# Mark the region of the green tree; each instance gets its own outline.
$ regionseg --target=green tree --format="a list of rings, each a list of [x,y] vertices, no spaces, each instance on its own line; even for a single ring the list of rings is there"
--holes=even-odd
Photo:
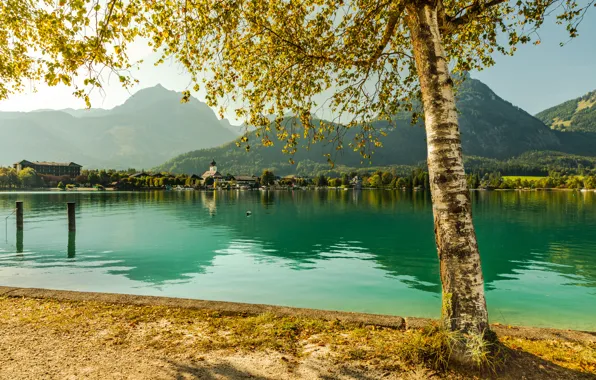
[[[328,185],[328,181],[326,176],[325,178],[325,175],[321,174],[315,178],[315,185],[319,187],[323,187]]]
[[[8,178],[7,174],[3,169],[5,168],[0,168],[0,187],[7,187],[8,185]]]
[[[30,168],[25,168],[21,170],[20,170],[18,174],[18,179],[21,185],[22,186],[27,188],[35,185],[37,181],[37,175],[34,169]]]
[[[95,171],[90,171],[88,175],[88,183],[89,183],[93,186],[99,183],[100,179],[100,178],[97,172]]]
[[[350,178],[347,173],[346,175],[345,172],[342,177],[342,185],[346,187],[350,186]]]
[[[175,57],[190,74],[197,92],[205,77],[206,100],[210,106],[225,106],[229,99],[241,98],[243,106],[235,110],[238,117],[259,128],[261,143],[271,145],[272,133],[284,142],[284,152],[295,153],[302,135],[313,141],[334,139],[338,148],[342,147],[343,128],[360,128],[351,146],[368,158],[383,131],[371,128],[371,120],[390,119],[401,111],[410,111],[420,98],[424,114],[427,141],[429,180],[433,202],[434,225],[443,289],[443,318],[452,330],[481,333],[489,329],[480,259],[463,164],[459,128],[453,88],[455,79],[450,72],[460,73],[493,65],[492,52],[513,54],[518,44],[529,42],[547,14],[555,13],[557,22],[566,24],[571,38],[577,35],[579,22],[593,1],[577,2],[570,0],[529,0],[513,2],[502,0],[427,0],[363,1],[306,0],[297,2],[239,0],[235,1],[207,0],[182,1],[108,0],[96,2],[76,1],[0,1],[0,61],[8,66],[0,72],[0,99],[23,88],[28,79],[70,85],[81,71],[87,76],[84,86],[101,86],[101,71],[93,68],[104,65],[117,74],[130,67],[125,47],[138,36],[150,41],[152,47],[163,55],[156,63],[163,63],[167,57]],[[315,96],[325,91],[332,92],[328,104],[332,113],[349,113],[351,121],[341,128],[333,123],[314,123],[310,113],[316,108]],[[276,117],[276,131],[270,133],[267,115]],[[280,123],[288,112],[296,115],[295,123]],[[88,100],[85,89],[75,87],[75,94]],[[132,83],[127,75],[119,75],[124,86]],[[242,141],[249,150],[249,141],[245,135]],[[185,91],[183,100],[189,100],[190,92]]]
[[[104,186],[108,184],[110,180],[110,175],[104,170],[100,170],[98,174],[99,180],[98,182]]]
[[[11,187],[18,187],[20,182],[16,169],[12,168],[9,168],[7,172],[6,171],[8,186]]]
[[[468,175],[468,181],[467,179],[468,187],[468,188],[473,189],[477,189],[480,185],[480,181],[479,174],[477,173],[472,174]]]
[[[75,182],[80,185],[83,185],[87,183],[89,179],[88,175],[85,175],[81,174],[75,178]]]
[[[570,176],[567,180],[565,185],[566,185],[567,188],[572,189],[580,189],[584,187],[583,181],[577,176]]]
[[[381,176],[378,174],[376,174],[369,178],[369,183],[371,187],[381,187],[383,183],[382,182]]]
[[[264,186],[269,186],[275,183],[275,176],[273,172],[268,170],[264,170],[262,173],[261,178],[261,184]]]
[[[393,174],[388,172],[384,172],[382,175],[382,181],[383,185],[389,185],[392,181],[394,177]]]
[[[102,87],[102,68],[108,68],[114,73],[124,73],[132,67],[125,55],[127,46],[138,34],[138,28],[132,22],[140,9],[137,0],[126,3],[116,0],[93,1],[47,0],[0,0],[0,23],[3,31],[0,35],[0,60],[3,64],[0,70],[0,101],[26,88],[32,80],[33,84],[42,81],[51,86],[62,84],[74,87],[74,94],[90,105],[88,94],[93,87]],[[122,86],[128,87],[136,81],[125,75],[117,75]],[[77,77],[83,75],[85,80],[76,81]]]

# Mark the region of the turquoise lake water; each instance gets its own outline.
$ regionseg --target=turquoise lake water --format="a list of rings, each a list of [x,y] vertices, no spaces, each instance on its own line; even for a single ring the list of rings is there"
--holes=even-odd
[[[109,192],[0,193],[0,285],[182,297],[426,317],[439,317],[441,304],[438,262],[435,248],[430,196],[422,191],[344,191],[254,191],[113,193]],[[510,324],[596,330],[596,193],[562,192],[473,192],[474,216],[480,247],[491,321]],[[21,238],[16,233],[14,216],[9,217],[5,241],[4,218],[11,213],[16,200],[24,201],[25,229]],[[66,201],[77,202],[77,233],[69,235],[67,230]]]

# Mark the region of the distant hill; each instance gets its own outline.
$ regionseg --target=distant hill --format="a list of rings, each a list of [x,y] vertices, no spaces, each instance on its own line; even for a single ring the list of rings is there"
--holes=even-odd
[[[554,130],[566,132],[587,132],[596,133],[596,90],[578,98],[567,101],[563,103],[545,110],[535,115],[548,126]]]
[[[18,112],[0,112],[0,165],[7,165],[23,159],[45,161],[73,161],[89,167],[130,168],[151,168],[178,154],[194,149],[218,146],[233,140],[240,134],[240,127],[233,126],[226,120],[218,120],[212,109],[205,104],[193,98],[186,104],[180,104],[181,94],[158,86],[141,90],[130,97],[125,103],[110,110],[101,109],[79,110],[68,109],[59,111],[45,110],[24,113]]]
[[[591,156],[596,156],[596,134],[588,133],[562,133],[550,129],[541,121],[524,111],[499,97],[487,86],[480,81],[468,78],[457,91],[457,103],[460,114],[459,118],[464,155],[500,160],[506,160],[533,151],[552,151]],[[256,174],[267,168],[273,169],[280,174],[307,173],[328,164],[323,154],[334,152],[333,147],[319,143],[307,149],[302,147],[294,158],[296,165],[288,163],[289,157],[281,153],[281,142],[276,142],[275,147],[263,147],[255,136],[251,134],[250,139],[251,150],[247,152],[232,143],[215,148],[196,150],[178,156],[157,167],[158,170],[189,173],[200,173],[204,171],[211,159],[215,159],[223,172]],[[396,120],[396,127],[392,129],[387,122],[375,122],[374,127],[387,131],[387,136],[382,139],[383,147],[376,150],[371,161],[374,166],[411,165],[426,161],[425,133],[422,122],[412,127],[409,122],[409,115],[400,115]],[[335,156],[335,163],[351,167],[369,167],[368,161],[363,163],[359,154],[347,149]],[[345,143],[350,141],[356,132],[349,131],[344,138]]]

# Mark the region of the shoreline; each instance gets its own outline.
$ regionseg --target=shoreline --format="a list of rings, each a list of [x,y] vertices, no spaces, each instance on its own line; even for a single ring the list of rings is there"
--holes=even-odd
[[[118,294],[60,291],[44,289],[0,287],[0,352],[0,378],[39,379],[100,379],[123,378],[137,379],[172,378],[238,379],[255,378],[260,380],[297,379],[416,379],[439,378],[453,380],[486,378],[515,379],[593,379],[596,374],[596,333],[576,331],[491,325],[498,338],[497,355],[486,367],[461,367],[451,356],[449,335],[431,320],[272,306]]]
[[[330,311],[318,309],[303,308],[261,304],[255,304],[225,301],[217,301],[159,296],[147,296],[130,294],[59,290],[40,288],[31,288],[0,286],[0,297],[24,297],[38,299],[50,299],[60,301],[94,301],[98,302],[125,305],[174,307],[188,309],[216,311],[224,315],[248,315],[255,316],[268,313],[280,316],[289,316],[313,318],[328,320],[337,320],[350,323],[361,323],[365,325],[373,325],[401,329],[406,329],[408,325],[413,326],[420,326],[431,321],[430,319],[416,318],[405,318],[398,316],[341,311]]]
[[[430,189],[400,188],[363,188],[359,189],[336,187],[311,187],[301,188],[271,188],[239,189],[235,188],[225,189],[221,188],[215,189],[203,189],[185,188],[185,191],[214,192],[215,191],[317,191],[321,190],[330,191],[376,191],[374,190],[393,191],[430,192]],[[48,193],[105,192],[125,192],[129,193],[158,191],[171,192],[179,192],[179,190],[170,190],[157,188],[137,189],[119,190],[107,187],[101,190],[94,188],[77,188],[69,189],[47,188],[13,189],[0,189],[0,193],[30,193],[41,192]],[[548,192],[552,191],[556,192],[560,191],[567,192],[579,192],[583,193],[596,192],[596,189],[579,189],[557,188],[544,188],[504,189],[477,189],[468,189],[469,191],[480,192],[508,192],[512,191],[523,192]]]
[[[19,298],[45,299],[70,302],[86,302],[91,301],[119,305],[171,307],[186,309],[214,311],[226,316],[256,316],[264,314],[271,314],[281,317],[301,317],[360,324],[365,325],[372,325],[402,330],[418,329],[437,321],[436,319],[407,316],[406,317],[393,315],[318,309],[266,304],[258,304],[237,302],[194,299],[162,296],[152,296],[118,293],[93,292],[20,287],[0,286],[0,297]],[[500,323],[491,323],[492,328],[498,330],[514,330],[522,333],[527,332],[531,337],[539,333],[556,336],[572,333],[588,334],[593,335],[596,344],[596,330],[560,329],[548,327],[516,326]]]

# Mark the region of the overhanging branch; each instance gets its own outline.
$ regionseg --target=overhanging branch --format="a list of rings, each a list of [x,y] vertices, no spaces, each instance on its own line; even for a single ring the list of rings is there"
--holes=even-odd
[[[444,31],[443,32],[444,34],[448,33],[452,33],[456,31],[463,26],[467,25],[478,18],[480,16],[488,9],[499,5],[506,2],[508,0],[492,0],[487,2],[481,1],[476,1],[467,7],[463,8],[456,16],[447,16],[446,21],[443,26]],[[459,15],[463,10],[467,10],[463,15]]]

